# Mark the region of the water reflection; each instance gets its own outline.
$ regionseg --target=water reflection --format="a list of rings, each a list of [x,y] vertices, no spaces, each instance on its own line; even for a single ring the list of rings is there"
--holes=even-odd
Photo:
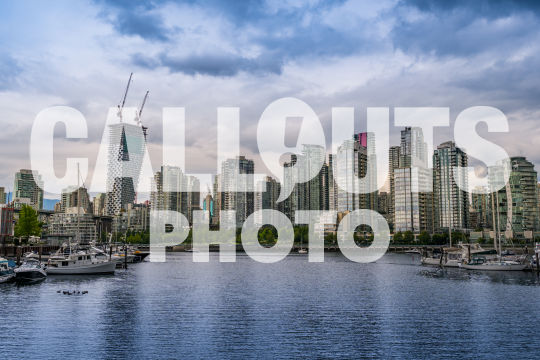
[[[419,275],[423,277],[461,281],[488,282],[498,283],[511,285],[534,286],[540,286],[540,274],[534,272],[512,271],[478,271],[455,268],[445,268],[430,266],[423,266],[418,272]]]
[[[535,273],[485,273],[456,269],[415,266],[416,260],[410,254],[385,256],[381,262],[370,264],[353,263],[337,253],[325,254],[325,263],[309,263],[307,256],[291,256],[276,264],[258,263],[240,254],[236,263],[220,263],[217,254],[211,254],[209,263],[193,263],[189,253],[172,255],[167,263],[141,263],[119,271],[113,276],[51,276],[42,283],[23,287],[7,284],[0,285],[0,332],[3,337],[0,352],[5,358],[157,358],[374,358],[462,358],[466,348],[468,357],[491,358],[534,358],[540,346],[539,338],[530,334],[540,316],[540,308],[534,305],[540,294],[539,278]],[[89,292],[83,296],[69,296],[56,292],[63,289]],[[487,351],[497,344],[497,352]]]

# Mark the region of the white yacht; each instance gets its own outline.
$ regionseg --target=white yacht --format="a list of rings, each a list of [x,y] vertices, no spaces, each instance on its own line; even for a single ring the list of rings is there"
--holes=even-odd
[[[464,263],[460,266],[465,269],[472,270],[495,271],[523,271],[528,265],[516,261],[512,261],[499,259],[493,260],[487,260],[482,256],[480,257],[476,257],[467,263]]]
[[[88,244],[81,246],[80,232],[77,231],[76,235],[77,243],[74,248],[70,241],[69,246],[64,246],[54,255],[49,258],[47,269],[48,274],[55,275],[71,275],[94,274],[110,274],[114,273],[116,266],[116,261],[111,260],[102,252],[95,252]],[[77,230],[80,229],[80,207],[77,203]],[[78,193],[80,188],[79,183],[80,176],[79,169],[79,164],[77,164],[77,185]],[[77,199],[81,199],[79,193]]]
[[[114,273],[116,266],[116,261],[110,260],[106,257],[94,252],[80,250],[75,252],[66,254],[58,253],[49,258],[47,269],[48,274],[53,275],[70,275],[93,274],[110,274]]]
[[[439,254],[435,256],[427,257],[422,258],[422,265],[429,265],[449,267],[460,267],[463,262],[470,257],[481,255],[485,255],[496,254],[496,250],[486,250],[482,248],[479,244],[464,244],[460,243],[457,248],[444,248],[443,250],[444,254]]]
[[[47,276],[46,268],[40,261],[31,257],[26,258],[22,265],[14,270],[15,274],[15,281],[22,283],[31,283],[40,281],[44,280]]]
[[[14,271],[14,267],[7,259],[3,258],[0,257],[0,283],[4,283],[9,281],[14,278],[15,274]]]

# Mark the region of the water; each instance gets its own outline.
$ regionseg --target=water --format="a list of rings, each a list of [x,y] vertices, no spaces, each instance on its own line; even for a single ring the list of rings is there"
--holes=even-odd
[[[440,270],[435,268],[388,263],[394,260],[371,264],[355,264],[336,254],[327,254],[325,263],[307,263],[307,256],[294,255],[277,264],[261,264],[239,255],[236,263],[219,263],[213,253],[210,263],[192,263],[190,253],[173,255],[174,262],[137,264],[112,276],[82,277],[50,277],[41,284],[19,287],[12,284],[0,285],[0,356],[7,359],[48,358],[125,358],[136,359],[159,358],[315,358],[486,358],[538,358],[540,351],[540,280],[534,273],[478,273],[455,269]],[[87,295],[71,296],[56,293],[63,290],[88,290]]]

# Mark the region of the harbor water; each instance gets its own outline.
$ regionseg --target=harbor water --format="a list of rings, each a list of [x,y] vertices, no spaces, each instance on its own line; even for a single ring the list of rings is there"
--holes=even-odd
[[[336,253],[326,253],[324,263],[308,263],[306,255],[291,255],[281,262],[270,264],[258,263],[239,253],[236,263],[218,263],[218,254],[211,254],[210,263],[193,263],[191,252],[169,255],[169,262],[134,264],[112,276],[51,276],[39,284],[18,287],[14,284],[0,284],[0,355],[7,359],[56,358],[81,359],[114,358],[146,359],[151,358],[236,358],[368,358],[533,359],[540,357],[540,280],[537,274],[520,272],[492,273],[430,267],[408,264],[407,254],[401,259],[394,254],[377,263],[367,264],[354,263]],[[63,294],[62,290],[82,292],[72,295]]]

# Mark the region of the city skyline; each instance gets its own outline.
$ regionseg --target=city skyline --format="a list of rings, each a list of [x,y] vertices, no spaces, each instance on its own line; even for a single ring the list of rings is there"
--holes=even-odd
[[[293,154],[282,168],[285,174],[283,183],[268,175],[261,183],[253,184],[257,172],[252,160],[242,155],[223,161],[220,172],[214,176],[214,185],[204,193],[198,178],[184,173],[182,168],[164,165],[154,175],[150,201],[137,204],[135,193],[119,205],[120,211],[109,208],[110,198],[118,197],[114,192],[100,193],[90,202],[87,190],[84,186],[78,191],[76,187],[70,186],[62,191],[62,197],[54,212],[74,217],[74,208],[80,207],[83,219],[90,224],[92,217],[111,216],[113,229],[130,229],[131,225],[144,229],[149,220],[140,218],[149,215],[149,209],[181,211],[192,224],[194,210],[212,210],[210,225],[219,226],[220,210],[236,210],[236,220],[230,220],[240,228],[248,216],[257,210],[271,209],[280,211],[293,221],[297,210],[335,210],[338,218],[356,209],[371,209],[383,215],[395,232],[411,231],[417,234],[425,231],[432,234],[444,232],[451,218],[451,230],[466,233],[480,229],[484,230],[492,228],[493,222],[486,219],[493,214],[492,194],[488,194],[482,199],[480,195],[467,193],[457,187],[455,176],[465,176],[460,182],[467,184],[466,172],[454,172],[455,166],[468,166],[468,155],[451,141],[441,143],[429,154],[420,128],[405,127],[401,132],[401,144],[389,148],[389,173],[385,186],[390,184],[389,193],[377,191],[365,194],[353,194],[338,187],[337,182],[351,186],[355,179],[366,177],[367,183],[376,179],[367,177],[369,171],[377,171],[373,137],[366,133],[355,133],[337,149],[337,154],[327,153],[323,147],[316,145],[303,145],[302,154]],[[534,166],[523,157],[511,157],[512,170],[508,183],[497,192],[496,222],[500,233],[505,233],[507,237],[533,238],[540,235],[540,186]],[[17,177],[26,176],[24,184],[19,186],[25,193],[14,199],[16,204],[28,204],[40,210],[42,205],[34,199],[43,193],[33,181],[33,172],[22,169]],[[113,146],[112,157],[121,161],[127,161],[132,151],[122,136],[118,140],[119,146]],[[305,182],[297,181],[310,172],[309,168],[321,160],[323,164],[315,178]],[[278,203],[279,192],[290,187],[290,196]],[[129,173],[138,176],[141,164],[128,169]],[[140,154],[141,142],[130,142]],[[251,191],[256,188],[269,190],[268,194]],[[433,157],[433,168],[429,169],[427,159]],[[110,165],[114,173],[117,166],[114,160]],[[50,221],[64,223],[64,217]],[[94,239],[97,235],[98,225],[94,225]],[[82,194],[83,204],[79,204],[78,198]],[[507,202],[514,204],[508,208]]]
[[[145,1],[137,6],[98,0],[70,5],[34,3],[30,8],[18,3],[4,3],[0,6],[7,19],[2,23],[1,100],[4,121],[17,126],[7,127],[0,137],[5,149],[4,166],[0,168],[0,185],[8,189],[17,170],[29,168],[28,144],[31,125],[38,112],[53,105],[69,105],[82,112],[89,122],[89,138],[85,140],[62,139],[62,130],[57,131],[56,147],[59,160],[69,156],[87,156],[93,171],[108,109],[117,105],[129,72],[134,71],[133,96],[128,97],[127,106],[138,106],[145,91],[151,89],[144,122],[151,130],[147,136],[152,164],[161,164],[161,109],[165,106],[185,106],[187,110],[187,173],[208,173],[216,169],[215,135],[217,106],[239,106],[241,110],[241,151],[261,169],[255,142],[255,122],[269,103],[282,96],[295,96],[311,105],[321,118],[329,146],[331,106],[355,106],[359,133],[364,130],[365,108],[371,106],[449,106],[451,123],[460,111],[472,105],[489,105],[501,109],[509,118],[510,134],[487,134],[488,138],[504,147],[511,156],[526,156],[538,167],[540,156],[518,139],[526,134],[532,143],[540,141],[540,132],[536,126],[538,93],[534,85],[539,56],[537,36],[540,25],[537,6],[504,2],[497,7],[483,1],[442,5],[435,2],[387,1],[361,5],[350,2],[311,2],[290,7],[275,2],[251,3],[242,8],[216,3],[202,5],[170,1],[163,7]],[[435,131],[435,143],[453,139],[450,127]],[[391,125],[391,137],[398,139],[400,128]],[[199,23],[210,13],[217,21]],[[269,35],[263,36],[252,29],[261,26]],[[78,30],[75,34],[64,31],[69,25]],[[127,15],[125,22],[116,22],[121,13]],[[417,34],[432,33],[433,38],[421,38]],[[181,20],[182,26],[174,25],[173,17]],[[57,161],[57,171],[62,172],[63,164]]]

